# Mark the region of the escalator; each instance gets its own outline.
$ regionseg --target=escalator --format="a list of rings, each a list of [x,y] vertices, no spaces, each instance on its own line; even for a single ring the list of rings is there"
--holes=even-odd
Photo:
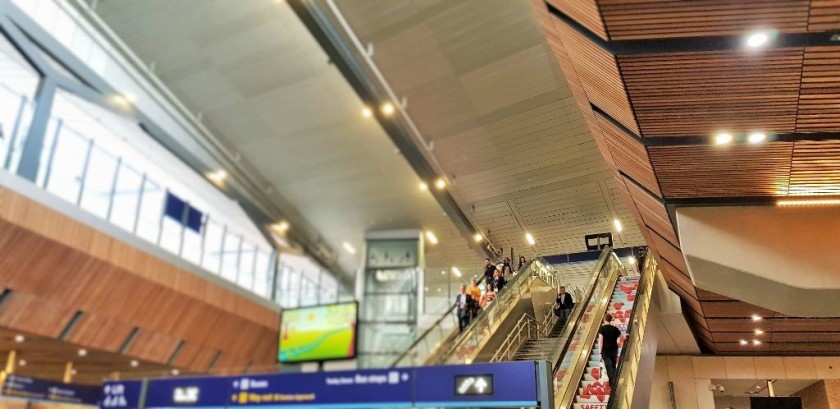
[[[497,295],[495,300],[470,323],[462,333],[458,331],[457,312],[453,306],[428,329],[394,362],[393,367],[482,362],[509,360],[509,356],[505,355],[503,360],[498,351],[505,350],[512,354],[526,341],[533,338],[544,338],[551,333],[556,320],[552,312],[556,290],[561,282],[565,284],[563,272],[555,270],[551,265],[541,259],[535,259],[530,262],[513,277]],[[517,332],[521,338],[514,344],[508,335]]]

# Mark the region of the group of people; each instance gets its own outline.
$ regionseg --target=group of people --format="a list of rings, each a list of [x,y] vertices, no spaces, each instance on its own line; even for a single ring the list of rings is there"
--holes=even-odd
[[[455,299],[460,332],[464,329],[469,323],[492,303],[498,293],[515,274],[527,264],[526,257],[520,256],[518,268],[514,271],[510,258],[505,257],[502,263],[498,265],[494,265],[489,258],[485,258],[484,270],[481,278],[473,278],[469,287],[462,285],[460,291]]]

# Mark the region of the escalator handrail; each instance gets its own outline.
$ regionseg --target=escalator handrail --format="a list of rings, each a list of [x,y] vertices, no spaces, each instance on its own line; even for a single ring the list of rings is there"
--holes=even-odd
[[[607,409],[614,408],[619,384],[618,380],[620,377],[621,371],[626,361],[624,358],[631,349],[636,347],[634,338],[630,335],[636,326],[635,324],[638,319],[636,314],[637,310],[643,303],[637,301],[633,306],[631,314],[631,318],[625,333],[626,341],[622,348],[622,355],[616,368],[616,385],[610,385],[611,389],[610,397],[607,404]],[[655,271],[652,275],[644,273],[651,265],[652,255],[648,253],[641,271],[635,299],[641,301],[648,291],[652,291],[653,287],[652,282],[655,278]]]
[[[428,328],[409,345],[403,353],[394,360],[390,367],[395,367],[404,359],[436,328],[447,318],[454,313],[456,306],[454,304],[445,312]],[[522,271],[527,270],[536,259],[532,259],[524,266],[515,273],[517,277]],[[469,326],[457,337],[460,337],[467,333],[471,326]],[[505,287],[496,295],[498,296],[508,287]],[[455,344],[459,342],[456,337]]]
[[[580,322],[580,318],[583,314],[583,308],[588,303],[592,296],[597,282],[599,280],[604,268],[611,253],[611,248],[605,247],[602,252],[593,269],[593,273],[587,286],[587,292],[583,298],[578,300],[568,318],[568,322],[572,322],[574,325],[567,325],[564,329],[560,336],[562,340],[565,335],[565,340],[559,348],[559,354],[556,352],[550,356],[557,356],[556,362],[552,358],[552,375],[555,375],[559,367],[559,362],[567,352],[573,338],[572,336],[578,329]]]
[[[501,299],[511,291],[512,283],[518,280],[528,280],[532,274],[525,274],[536,262],[543,264],[546,262],[541,258],[535,258],[531,260],[522,268],[518,270],[514,278],[503,287],[496,295],[496,301],[491,304],[490,308],[497,308],[498,304],[497,301]],[[448,357],[462,345],[468,338],[470,334],[476,327],[476,326],[481,316],[480,314],[475,320],[474,318],[458,337],[451,343],[449,347],[443,355],[443,357]],[[490,311],[484,311],[482,314],[488,313]],[[442,362],[439,358],[437,362]]]

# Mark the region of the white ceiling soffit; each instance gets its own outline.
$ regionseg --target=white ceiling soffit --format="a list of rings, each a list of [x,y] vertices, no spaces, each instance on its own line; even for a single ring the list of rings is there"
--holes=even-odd
[[[654,302],[655,308],[651,310],[656,317],[652,323],[655,325],[654,333],[657,338],[657,354],[692,355],[697,355],[701,353],[696,340],[682,312],[681,300],[677,294],[670,290],[661,272],[657,271],[655,278],[656,282],[654,288]]]
[[[481,229],[497,247],[516,249],[517,253],[549,255],[584,251],[584,234],[613,232],[617,247],[643,244],[642,238],[608,168],[597,149],[567,85],[540,32],[528,3],[504,0],[439,1],[337,0],[339,10],[362,42],[373,50],[373,61],[397,95],[407,101],[406,111],[425,139],[434,143],[431,152],[421,148],[452,182],[451,193],[473,223]],[[621,219],[625,231],[616,233],[612,220]],[[532,251],[524,236],[530,232],[537,242]]]
[[[100,3],[97,12],[143,61],[155,63],[155,73],[192,111],[203,113],[203,123],[264,180],[301,214],[333,249],[342,249],[344,241],[359,250],[355,255],[340,250],[338,261],[343,270],[354,273],[361,264],[364,232],[371,230],[418,228],[432,230],[441,243],[426,251],[427,266],[478,265],[476,253],[460,234],[429,193],[418,190],[419,180],[376,121],[361,116],[362,103],[310,34],[285,2],[217,0],[148,0],[144,1],[110,0]]]
[[[676,213],[681,246],[693,281],[697,287],[788,315],[811,317],[840,317],[840,276],[836,273],[840,262],[840,253],[835,249],[840,232],[840,207],[800,207],[740,206],[736,207],[713,207],[677,208]]]

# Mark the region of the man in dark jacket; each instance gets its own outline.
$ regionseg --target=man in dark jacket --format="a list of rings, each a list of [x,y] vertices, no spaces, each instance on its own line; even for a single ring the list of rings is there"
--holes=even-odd
[[[556,301],[554,308],[556,314],[561,322],[566,322],[569,316],[574,305],[571,294],[566,292],[565,286],[561,286],[558,290]]]
[[[474,304],[475,302],[466,291],[466,285],[462,284],[460,289],[460,293],[456,296],[455,302],[457,315],[459,322],[459,331],[463,331],[466,326],[469,325],[472,310],[474,309]]]

